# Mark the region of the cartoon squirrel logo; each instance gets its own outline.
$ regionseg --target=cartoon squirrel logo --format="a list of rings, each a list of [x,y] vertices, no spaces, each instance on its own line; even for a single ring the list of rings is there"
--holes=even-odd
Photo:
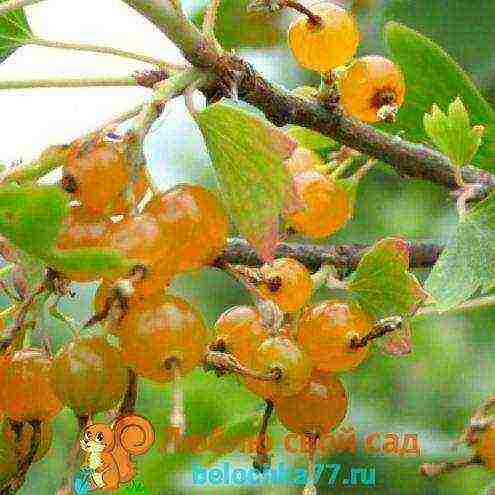
[[[80,442],[81,448],[86,454],[83,468],[75,480],[75,493],[79,495],[95,490],[102,490],[106,491],[118,489],[120,485],[130,482],[136,473],[130,456],[145,454],[151,447],[155,440],[154,428],[148,420],[138,415],[130,415],[118,419],[112,426],[101,423],[93,424],[89,423],[84,430]]]

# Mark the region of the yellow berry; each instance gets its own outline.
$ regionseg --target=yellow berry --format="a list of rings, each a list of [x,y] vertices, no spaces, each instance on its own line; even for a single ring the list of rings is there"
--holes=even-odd
[[[289,258],[281,258],[270,263],[264,264],[260,270],[262,275],[262,281],[258,286],[259,291],[264,298],[269,299],[276,303],[283,312],[291,313],[297,311],[307,303],[311,297],[313,289],[313,284],[311,276],[306,267],[296,260]]]
[[[295,58],[301,66],[318,72],[325,73],[335,68],[346,64],[355,56],[360,40],[360,36],[357,24],[353,16],[344,9],[331,3],[324,2],[310,6],[310,10],[323,21],[320,25],[314,23],[305,16],[298,17],[290,26],[288,32],[288,44]]]
[[[372,123],[381,120],[379,112],[385,105],[392,105],[398,108],[403,104],[406,90],[404,77],[402,71],[389,59],[379,56],[366,56],[357,60],[341,78],[340,83],[341,104],[348,114],[363,121]]]
[[[294,212],[287,215],[286,220],[297,232],[315,238],[326,237],[341,229],[352,216],[352,206],[348,192],[341,186],[331,179],[316,171],[304,171],[296,174],[293,179],[295,192],[301,203]]]
[[[327,300],[308,308],[301,317],[298,323],[297,341],[312,361],[317,369],[326,372],[338,372],[347,371],[356,367],[367,357],[369,350],[367,346],[356,349],[349,347],[352,337],[362,337],[372,329],[372,321],[357,305],[343,301],[333,300]]]

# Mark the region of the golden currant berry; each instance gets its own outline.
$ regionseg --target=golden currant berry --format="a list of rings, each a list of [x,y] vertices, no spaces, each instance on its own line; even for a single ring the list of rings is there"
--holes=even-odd
[[[75,206],[70,209],[69,215],[59,234],[57,241],[57,248],[62,250],[67,249],[74,249],[100,247],[105,243],[106,236],[113,225],[112,221],[108,218],[104,217],[97,217],[81,206]]]
[[[349,347],[352,337],[361,337],[370,332],[373,324],[370,318],[355,304],[348,302],[336,300],[326,300],[310,307],[305,310],[298,323],[297,341],[312,361],[317,369],[326,372],[341,372],[350,370],[358,366],[366,357],[369,351],[369,347],[363,347],[356,349]]]
[[[289,258],[281,258],[266,264],[261,267],[262,282],[257,287],[264,298],[269,299],[276,303],[282,311],[290,313],[297,311],[305,305],[310,299],[314,288],[311,276],[307,268],[296,260]]]
[[[340,379],[331,374],[314,371],[309,382],[302,391],[296,395],[282,398],[276,401],[275,406],[279,420],[287,429],[299,434],[310,434],[320,437],[328,433],[342,422],[346,415],[348,407],[348,400],[346,391]]]
[[[252,392],[266,399],[275,400],[279,398],[294,395],[301,391],[308,384],[312,369],[312,365],[308,358],[301,350],[298,345],[288,338],[282,337],[270,337],[261,344],[256,351],[252,362],[254,370],[265,374],[276,373],[280,376],[277,380],[268,381],[264,381],[252,378],[245,378],[245,384]]]
[[[163,240],[169,248],[166,255],[169,263],[179,271],[186,271],[200,268],[212,262],[220,253],[226,244],[229,227],[228,217],[222,205],[215,195],[201,186],[186,184],[181,184],[166,192],[153,198],[144,211],[156,217],[162,230]]]
[[[231,353],[243,364],[249,366],[251,365],[254,354],[263,341],[268,338],[268,330],[264,325],[261,316],[255,307],[248,306],[235,306],[226,311],[220,316],[215,324],[216,342],[222,344],[225,352]]]
[[[93,336],[73,341],[61,349],[56,355],[51,372],[51,383],[55,392],[64,405],[70,408],[78,415],[92,415],[115,407],[126,392],[128,383],[128,372],[123,363],[122,355],[117,348],[109,344],[103,336]]]
[[[35,420],[48,421],[57,415],[62,408],[62,404],[55,394],[51,384],[50,377],[53,365],[52,361],[43,350],[31,348],[25,348],[15,352],[11,355],[3,358],[0,373],[0,409],[8,418],[18,421],[31,421]]]
[[[174,377],[174,364],[178,366],[181,374],[186,374],[200,364],[205,352],[208,337],[206,328],[199,313],[184,300],[171,295],[163,296],[162,301],[152,301],[148,304],[130,308],[120,322],[119,335],[121,339],[122,351],[126,364],[134,369],[138,375],[159,382],[171,381]]]
[[[161,250],[166,250],[161,230],[156,217],[148,213],[124,218],[121,222],[116,223],[109,232],[105,243],[106,247],[120,251],[128,258],[134,259],[147,265],[150,265],[161,261],[163,255]]]
[[[301,204],[299,208],[286,216],[287,223],[301,234],[314,238],[326,237],[338,231],[345,225],[352,215],[352,206],[348,192],[340,185],[329,178],[316,171],[299,172],[293,177],[295,193]]]
[[[483,463],[487,468],[491,470],[495,470],[495,425],[490,425],[486,430],[481,433],[478,442],[474,445],[477,455],[482,459]]]
[[[72,193],[74,198],[80,201],[87,210],[97,215],[105,214],[110,215],[125,214],[129,208],[125,200],[125,190],[131,179],[132,165],[126,157],[127,145],[123,140],[117,141],[110,141],[103,135],[95,135],[90,140],[83,139],[74,143],[68,158],[67,164],[63,169],[62,186],[67,192]],[[134,189],[135,197],[138,202],[143,198],[148,186],[145,169],[141,171]]]
[[[404,77],[402,71],[389,59],[379,56],[367,56],[359,59],[345,72],[340,81],[341,104],[349,115],[366,122],[373,123],[383,119],[380,113],[383,107],[394,107],[398,109],[403,104],[406,90]]]
[[[288,32],[288,44],[299,65],[308,69],[324,73],[348,63],[355,56],[360,40],[360,35],[356,21],[353,16],[344,9],[332,3],[324,2],[309,6],[311,12],[321,18],[321,24],[314,23],[306,16],[299,16],[290,26]]]

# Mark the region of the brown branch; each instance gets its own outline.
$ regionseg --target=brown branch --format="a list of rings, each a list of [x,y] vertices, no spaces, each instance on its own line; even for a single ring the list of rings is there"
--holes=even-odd
[[[370,246],[361,244],[335,245],[317,245],[282,242],[278,244],[275,253],[275,258],[288,257],[296,259],[312,271],[316,271],[324,264],[331,264],[341,269],[354,270]],[[255,250],[247,241],[239,238],[230,239],[228,245],[221,255],[214,261],[213,266],[222,268],[227,264],[238,264],[255,267],[261,266],[262,262]],[[410,268],[422,268],[431,267],[435,264],[443,249],[441,245],[422,243],[414,244],[410,242]]]
[[[279,86],[271,83],[265,79],[247,62],[229,53],[222,52],[215,46],[189,21],[183,16],[178,15],[166,0],[123,0],[147,18],[182,50],[186,59],[193,65],[217,76],[217,82],[203,90],[209,99],[216,95],[237,94],[239,98],[262,110],[268,119],[276,125],[294,124],[312,129],[332,138],[345,145],[393,166],[400,175],[424,179],[441,185],[451,190],[458,189],[453,164],[446,156],[424,145],[411,143],[396,136],[386,134],[370,126],[345,115],[337,102],[332,101],[325,103],[298,97]],[[465,183],[475,183],[484,186],[479,189],[478,200],[486,197],[487,193],[495,187],[495,177],[472,167],[465,167],[461,173]],[[232,91],[224,90],[230,87]]]
[[[443,474],[454,471],[464,468],[478,465],[482,464],[482,460],[479,457],[475,456],[471,458],[461,459],[453,461],[447,461],[439,463],[423,464],[420,468],[420,474],[426,477],[430,478],[434,478]]]

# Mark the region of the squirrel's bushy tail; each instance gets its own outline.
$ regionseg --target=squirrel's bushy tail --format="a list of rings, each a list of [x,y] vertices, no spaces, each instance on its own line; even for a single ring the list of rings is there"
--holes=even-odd
[[[119,470],[121,483],[125,483],[133,479],[134,473],[134,468],[130,456],[133,455],[140,455],[145,453],[150,449],[154,442],[155,438],[154,428],[148,420],[138,415],[131,415],[118,419],[113,428],[116,441],[113,454]]]

